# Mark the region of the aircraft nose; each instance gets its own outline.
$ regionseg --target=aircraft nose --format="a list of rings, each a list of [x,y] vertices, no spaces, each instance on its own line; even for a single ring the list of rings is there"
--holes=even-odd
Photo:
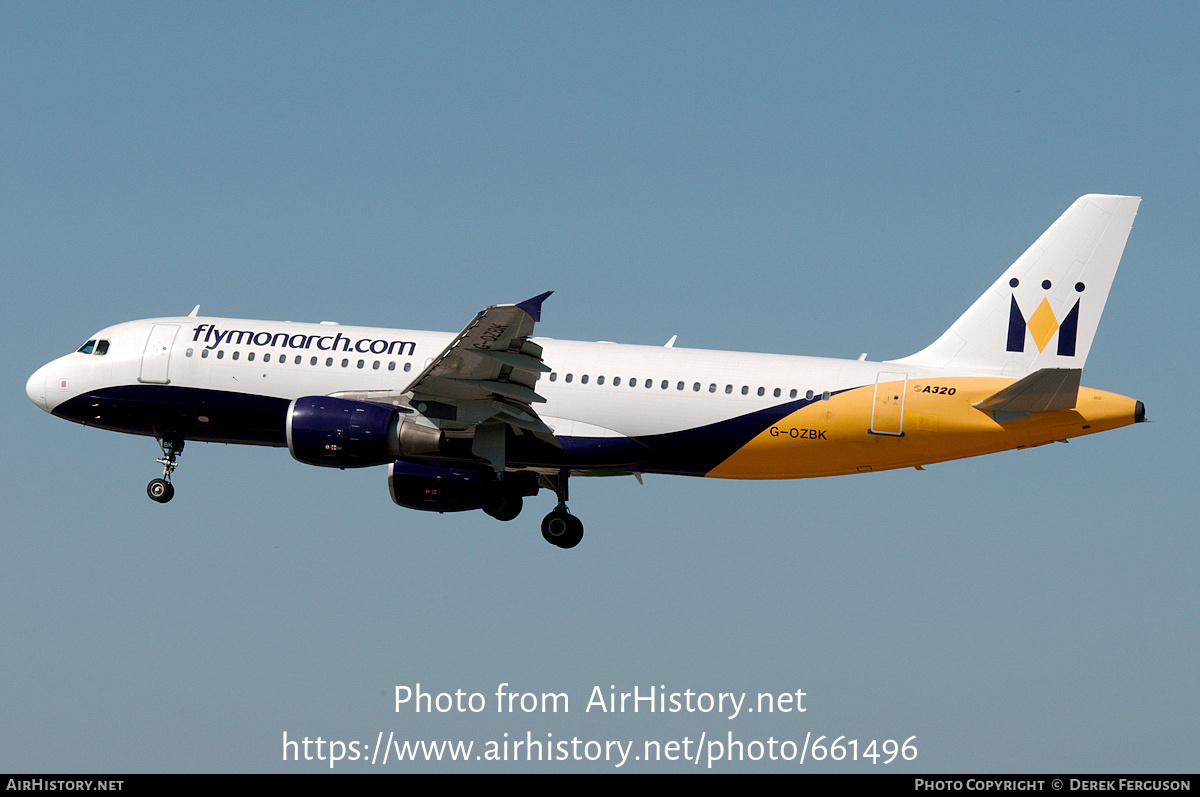
[[[38,369],[27,381],[26,390],[27,394],[32,402],[41,409],[48,411],[45,384],[46,382],[45,367]]]

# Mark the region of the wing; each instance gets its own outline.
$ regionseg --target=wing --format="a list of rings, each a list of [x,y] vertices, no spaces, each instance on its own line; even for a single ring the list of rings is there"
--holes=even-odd
[[[494,418],[516,427],[549,434],[550,430],[541,422],[531,405],[546,401],[534,391],[539,374],[551,371],[541,360],[542,348],[528,339],[540,317],[541,303],[553,292],[548,292],[518,304],[493,306],[479,312],[454,340],[403,391],[412,394],[413,399],[446,403],[470,410],[462,420],[477,423]],[[480,401],[489,406],[485,408],[472,407]]]
[[[399,393],[371,391],[344,397],[387,403],[401,398],[443,429],[473,432],[472,452],[491,462],[498,471],[504,468],[504,441],[509,427],[519,434],[529,433],[557,447],[561,447],[548,426],[538,416],[532,405],[546,401],[534,391],[539,375],[552,370],[542,362],[542,347],[528,339],[540,317],[542,303],[551,291],[517,304],[492,306],[480,311],[441,353]]]

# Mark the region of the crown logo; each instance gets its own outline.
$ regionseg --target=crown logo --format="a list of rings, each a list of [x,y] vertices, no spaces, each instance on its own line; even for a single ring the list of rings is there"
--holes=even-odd
[[[1058,335],[1057,355],[1062,356],[1074,356],[1075,352],[1081,299],[1077,300],[1072,308],[1061,322],[1055,317],[1047,296],[1043,298],[1031,316],[1026,319],[1018,303],[1014,292],[1011,299],[1007,346],[1008,352],[1024,352],[1027,332],[1040,353],[1046,349],[1057,331]],[[1080,281],[1074,285],[1076,293],[1082,293],[1085,287]],[[1043,280],[1042,288],[1048,291],[1053,286],[1049,280]],[[1008,284],[1015,289],[1019,284],[1019,280],[1013,277]]]

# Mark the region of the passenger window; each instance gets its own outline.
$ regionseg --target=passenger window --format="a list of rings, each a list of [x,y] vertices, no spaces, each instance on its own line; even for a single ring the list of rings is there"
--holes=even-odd
[[[613,386],[620,386],[621,382],[621,378],[618,376],[619,377],[614,377],[613,382]]]
[[[318,358],[314,356],[310,358],[310,365],[315,366],[318,362]]]
[[[395,361],[391,361],[388,365],[388,370],[390,371],[394,371],[396,365]]]
[[[565,380],[568,384],[572,381],[573,375],[569,373],[565,375]]]
[[[759,387],[757,391],[757,395],[761,397],[765,395],[765,388],[763,387]]]
[[[695,392],[699,392],[701,388],[701,384],[699,382],[695,382],[693,386],[693,391]]]
[[[207,358],[209,353],[209,349],[202,349],[201,352],[201,358]]]
[[[631,378],[629,381],[629,386],[632,387],[636,387],[637,385],[637,378]]]
[[[710,383],[709,388],[709,392],[711,393],[715,393],[716,391],[716,387],[717,387],[715,383]]]
[[[677,383],[677,390],[679,391],[683,391],[684,389],[684,382],[681,381]]]
[[[296,355],[294,361],[295,364],[298,365],[302,364],[302,358],[300,355]]]
[[[588,382],[589,376],[586,374],[581,376],[581,384],[587,384]]]
[[[343,358],[342,362],[341,363],[341,367],[345,368],[349,366],[349,362],[348,358]]]
[[[725,389],[725,393],[728,394],[732,394],[732,386],[731,384],[727,384]]]
[[[748,386],[743,385],[741,389],[741,394],[744,395],[748,395],[749,391],[749,390]]]
[[[666,389],[668,388],[669,384],[668,380],[663,380],[661,384],[661,388],[665,390]]]
[[[185,356],[189,358],[193,356],[193,350],[192,348],[188,348],[185,353]]]
[[[773,396],[776,397],[780,397],[781,395],[781,389],[779,388],[775,388],[773,392]]]
[[[557,376],[557,372],[552,372],[549,377],[549,381],[553,382],[556,381]]]
[[[605,377],[602,375],[597,377],[597,384],[599,385],[603,385],[604,383]]]
[[[365,361],[361,359],[360,358],[357,362],[357,368],[360,369],[364,368]]]
[[[232,354],[232,359],[234,360],[238,360],[239,358],[240,352],[235,350]]]
[[[247,360],[251,362],[254,361],[255,357],[255,353],[253,352],[249,352],[247,356]]]
[[[829,391],[825,391],[824,393],[823,391],[822,397],[821,397],[823,401],[829,401],[831,397],[831,393]]]
[[[409,362],[405,362],[403,370],[407,372],[411,370],[411,363]]]
[[[806,400],[812,400],[814,396],[814,392],[812,390],[808,390],[806,393]],[[793,391],[793,396],[794,398],[795,391]]]
[[[271,355],[268,351],[268,353],[265,353],[263,358],[263,362],[270,362],[271,360]]]
[[[379,370],[380,366],[380,361],[374,361],[373,364],[373,370]]]
[[[334,361],[332,357],[327,357],[326,362],[326,367],[332,367]]]
[[[217,353],[217,359],[223,359],[224,354],[224,350],[218,350]]]

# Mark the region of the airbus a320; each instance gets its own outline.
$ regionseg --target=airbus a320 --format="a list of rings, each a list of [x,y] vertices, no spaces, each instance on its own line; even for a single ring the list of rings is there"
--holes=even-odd
[[[889,470],[1035,446],[1142,422],[1146,413],[1141,401],[1081,386],[1081,374],[1140,201],[1136,196],[1090,195],[1081,197],[932,344],[911,356],[879,362],[682,348],[570,341],[532,336],[548,294],[479,311],[458,334],[320,324],[202,317],[198,314],[126,322],[100,330],[75,351],[38,369],[27,381],[27,395],[41,410],[84,425],[157,439],[163,473],[146,487],[150,498],[166,504],[174,494],[173,475],[187,440],[285,447],[301,463],[336,468],[387,466],[390,497],[402,507],[440,512],[480,509],[498,520],[512,520],[541,488],[554,491],[558,504],[541,522],[544,539],[566,549],[581,541],[584,526],[567,508],[570,477],[663,474],[738,479],[791,479]]]

